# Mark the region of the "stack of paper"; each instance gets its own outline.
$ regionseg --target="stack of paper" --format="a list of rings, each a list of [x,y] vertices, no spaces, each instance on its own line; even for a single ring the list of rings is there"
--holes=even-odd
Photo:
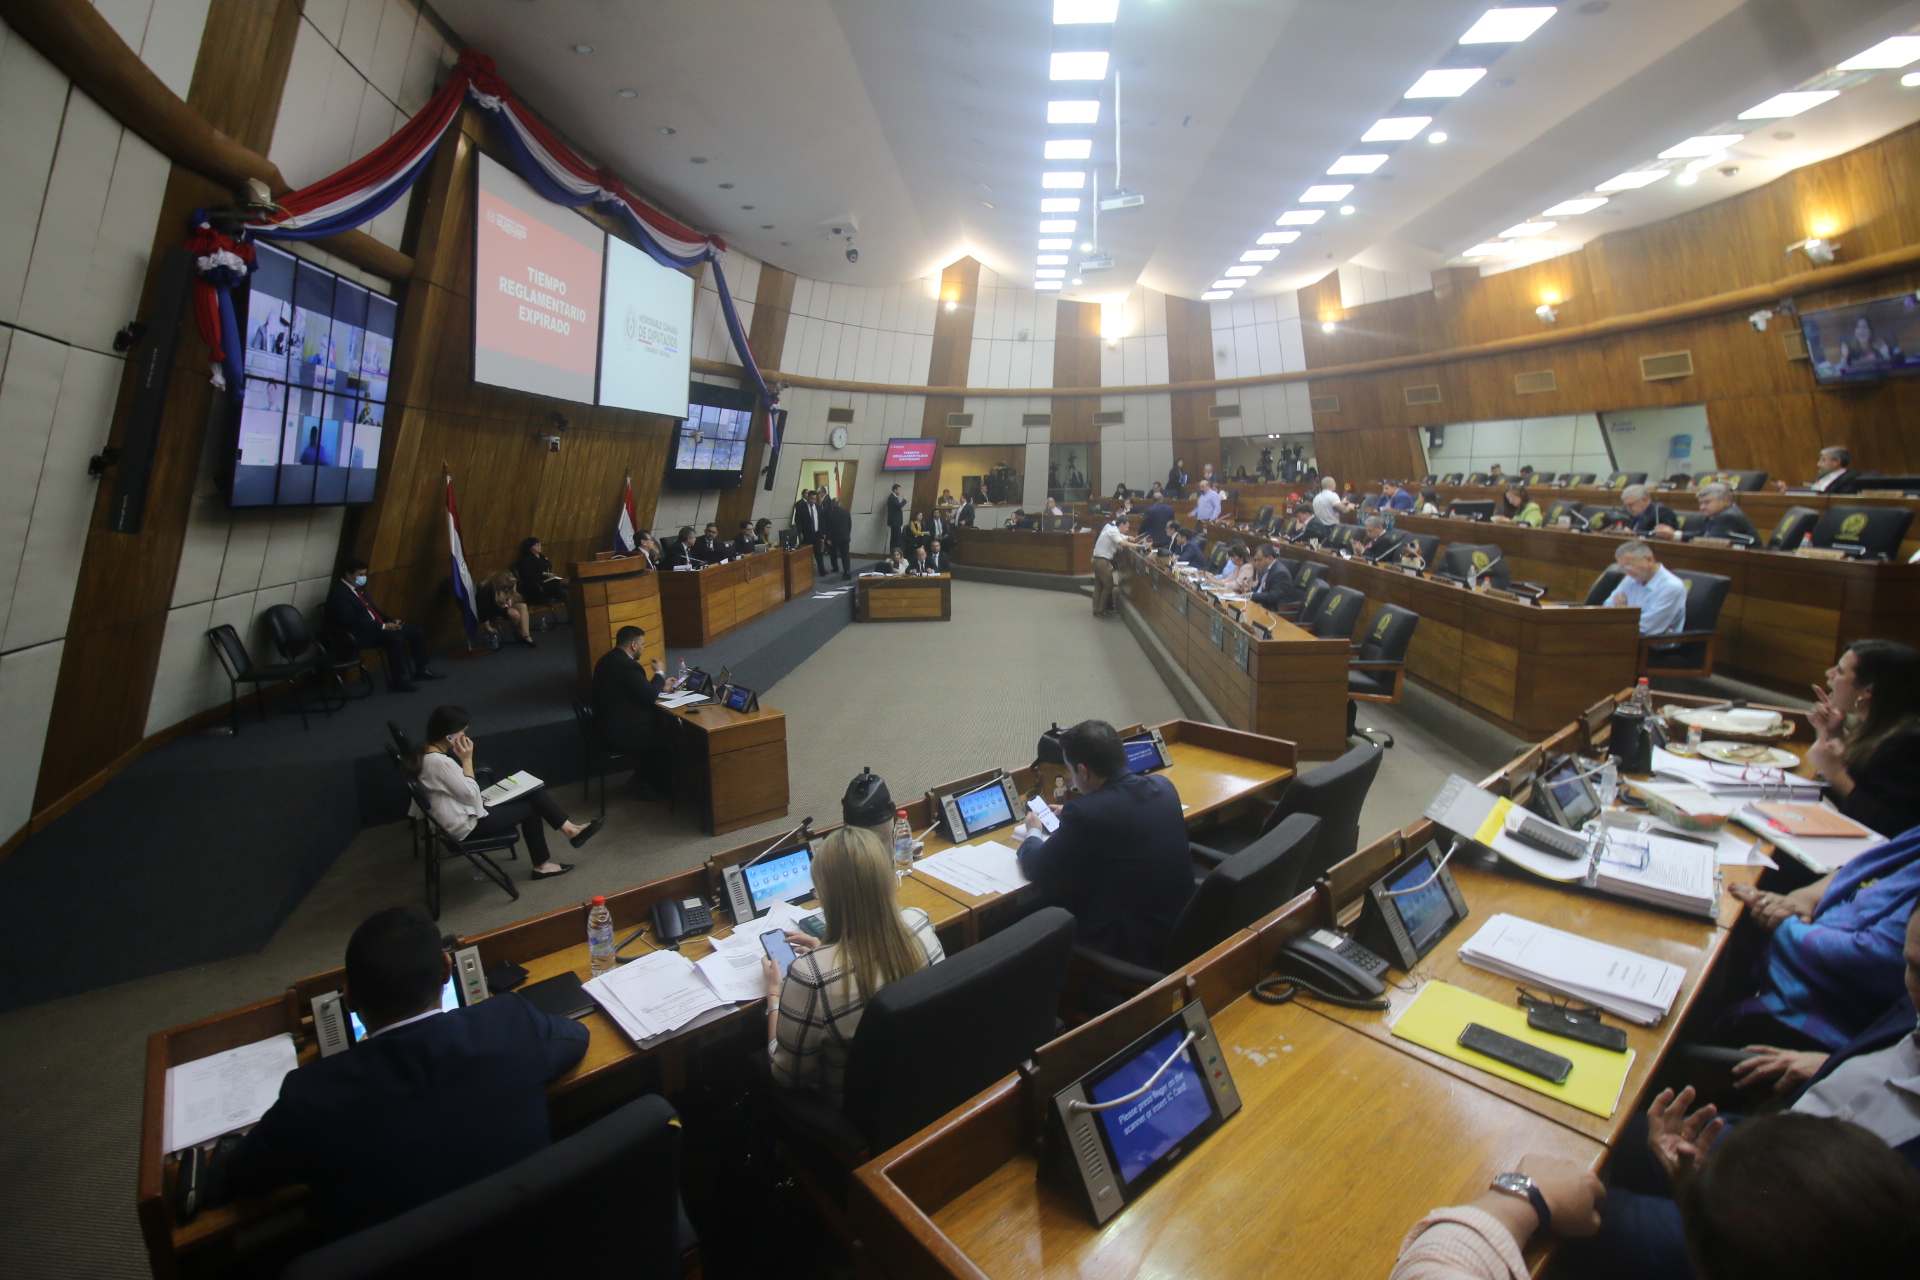
[[[297,1053],[290,1034],[284,1033],[167,1069],[163,1145],[167,1153],[183,1150],[258,1121],[277,1099],[283,1078],[297,1066]]]
[[[482,802],[491,807],[530,794],[544,785],[542,780],[525,771],[520,771],[496,783],[481,793]]]
[[[1701,788],[1717,796],[1809,801],[1818,799],[1821,787],[1819,782],[1770,767],[1746,767],[1699,758],[1679,756],[1656,746],[1652,753],[1652,771],[1657,776],[1666,776]]]
[[[1716,918],[1720,895],[1718,846],[1676,839],[1653,832],[1635,833],[1609,826],[1595,868],[1594,887],[1614,895],[1712,919]]]
[[[1824,875],[1868,850],[1885,842],[1886,837],[1823,806],[1824,811],[1861,833],[1857,836],[1806,834],[1793,828],[1812,826],[1807,822],[1794,823],[1786,819],[1792,810],[1804,807],[1773,804],[1762,806],[1749,803],[1735,812],[1733,820],[1802,863],[1817,875]],[[1812,829],[1831,830],[1830,826],[1822,824]]]
[[[915,869],[978,897],[1011,893],[1031,882],[1019,871],[1017,850],[996,840],[961,846],[934,854],[915,863]]]
[[[756,920],[747,928],[712,941],[713,951],[696,963],[696,969],[716,994],[726,1001],[749,1002],[762,998],[765,993],[762,961],[766,953],[759,941],[758,934],[780,925],[764,925]]]
[[[1583,881],[1588,875],[1590,858],[1566,858],[1541,850],[1506,833],[1505,821],[1515,807],[1510,800],[1492,795],[1458,774],[1450,775],[1423,815],[1458,835],[1495,851],[1503,858],[1542,877],[1565,883]]]
[[[592,978],[582,985],[616,1024],[644,1049],[673,1032],[701,1024],[729,1011],[731,1002],[721,997],[691,961],[673,950],[646,954],[626,965]]]
[[[712,700],[705,695],[697,692],[683,690],[661,696],[657,701],[661,707],[672,709],[688,705],[703,704]]]
[[[1543,987],[1592,1004],[1641,1025],[1656,1025],[1669,1011],[1685,976],[1679,966],[1502,913],[1495,915],[1458,950],[1461,958],[1470,964],[1530,985]]]

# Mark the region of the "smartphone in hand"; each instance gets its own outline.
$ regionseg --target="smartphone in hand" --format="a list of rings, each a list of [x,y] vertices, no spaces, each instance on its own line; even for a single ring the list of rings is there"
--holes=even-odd
[[[783,929],[776,928],[760,933],[759,939],[767,956],[775,963],[783,980],[797,955],[786,939]]]

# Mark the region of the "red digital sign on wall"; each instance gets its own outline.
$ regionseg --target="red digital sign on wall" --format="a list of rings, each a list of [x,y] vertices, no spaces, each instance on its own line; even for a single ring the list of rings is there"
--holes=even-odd
[[[888,443],[882,469],[887,471],[906,470],[926,470],[933,466],[937,442],[931,439],[891,439]]]

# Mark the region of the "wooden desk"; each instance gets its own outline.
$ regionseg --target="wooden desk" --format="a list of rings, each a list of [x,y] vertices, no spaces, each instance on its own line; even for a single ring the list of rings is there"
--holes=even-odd
[[[667,712],[677,723],[676,741],[681,745],[680,757],[688,764],[687,789],[698,806],[703,831],[718,835],[786,815],[789,799],[785,713],[765,706],[750,712],[737,712],[715,703],[699,707],[676,708]]]
[[[1798,693],[1823,678],[1825,670],[1853,640],[1872,637],[1920,643],[1920,565],[1895,562],[1832,561],[1761,550],[1746,550],[1654,541],[1657,556],[1667,567],[1728,576],[1733,581],[1717,626],[1716,666]],[[1552,602],[1580,603],[1601,572],[1614,568],[1614,553],[1628,535],[1496,524],[1402,514],[1395,526],[1412,533],[1440,536],[1444,541],[1499,544],[1516,578],[1547,586]]]
[[[776,552],[784,560],[785,588],[785,599],[790,601],[810,595],[813,591],[815,580],[813,550],[810,546],[802,545],[791,550]]]
[[[1545,608],[1468,590],[1460,586],[1301,547],[1286,547],[1283,557],[1321,564],[1330,583],[1362,589],[1371,605],[1392,604],[1410,609],[1422,617],[1407,654],[1407,675],[1432,691],[1525,739],[1538,739],[1574,718],[1598,699],[1633,683],[1637,664],[1638,610],[1623,608]]]
[[[568,566],[567,594],[576,658],[576,689],[581,698],[590,698],[594,668],[601,657],[614,646],[614,638],[620,628],[632,624],[647,632],[640,658],[643,667],[654,661],[663,661],[667,639],[661,622],[660,575],[648,568],[644,558],[633,558],[571,562]]]
[[[860,576],[856,578],[856,622],[945,621],[951,619],[951,577],[947,574],[922,576]]]
[[[952,557],[954,564],[1076,576],[1090,575],[1092,552],[1097,532],[1026,532],[997,528],[970,528],[962,531]]]
[[[659,574],[659,593],[668,648],[701,648],[787,602],[790,554],[768,551],[695,570],[667,570]]]
[[[1320,639],[1250,602],[1245,607],[1245,621],[1238,621],[1214,603],[1214,596],[1182,581],[1160,559],[1129,548],[1120,554],[1127,576],[1119,594],[1232,727],[1297,743],[1302,756],[1317,759],[1334,758],[1346,750],[1345,734],[1349,645],[1345,638]],[[1272,639],[1261,639],[1253,629],[1255,623],[1270,626]]]

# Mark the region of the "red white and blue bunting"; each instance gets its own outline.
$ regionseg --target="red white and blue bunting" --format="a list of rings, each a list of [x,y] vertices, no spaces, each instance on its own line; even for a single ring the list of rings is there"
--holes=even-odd
[[[466,100],[492,118],[520,176],[548,200],[571,207],[593,206],[622,223],[646,253],[665,266],[683,268],[710,262],[724,319],[741,366],[768,410],[777,398],[764,381],[745,338],[721,264],[727,248],[722,237],[699,233],[640,200],[608,169],[592,169],[520,102],[486,56],[467,49],[435,97],[390,139],[341,171],[280,199],[273,218],[246,224],[240,241],[221,234],[196,210],[189,245],[197,260],[195,315],[215,362],[215,381],[238,401],[245,378],[230,292],[251,273],[253,252],[246,240],[299,241],[327,238],[370,223],[403,196],[423,174]],[[775,446],[772,412],[767,412],[768,443]]]

